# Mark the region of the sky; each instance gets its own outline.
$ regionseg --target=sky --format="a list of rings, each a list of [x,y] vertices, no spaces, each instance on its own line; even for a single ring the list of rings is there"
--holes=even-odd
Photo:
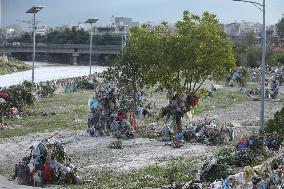
[[[87,18],[101,18],[95,25],[102,26],[110,24],[112,15],[117,16],[129,17],[133,18],[133,21],[138,21],[143,24],[147,21],[152,21],[158,23],[162,21],[166,21],[170,23],[174,23],[178,20],[182,20],[182,11],[187,10],[199,15],[206,11],[216,14],[221,23],[229,23],[242,20],[262,23],[262,12],[252,5],[248,3],[240,2],[235,2],[231,0],[2,0],[2,25],[7,26],[13,24],[18,24],[28,28],[28,24],[16,20],[26,21],[32,19],[32,15],[25,13],[32,5],[42,5],[46,7],[36,15],[41,24],[45,24],[49,26],[76,25],[80,22],[84,22]],[[268,25],[277,23],[284,13],[284,0],[266,0],[267,4],[267,14],[266,19]],[[254,0],[261,3],[262,3],[262,0]]]

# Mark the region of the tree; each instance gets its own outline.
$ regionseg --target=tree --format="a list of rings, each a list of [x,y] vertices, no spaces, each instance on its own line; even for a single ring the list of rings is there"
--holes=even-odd
[[[246,66],[247,64],[247,58],[246,54],[247,48],[245,45],[241,44],[235,44],[233,49],[236,61],[236,65],[239,67],[242,66]]]
[[[139,66],[138,71],[145,84],[151,86],[158,86],[165,89],[169,92],[174,92],[181,95],[185,94],[190,95],[195,95],[205,81],[208,80],[220,81],[227,75],[229,71],[235,67],[235,61],[232,50],[232,44],[228,39],[226,35],[219,25],[218,20],[215,15],[205,12],[201,17],[190,13],[189,11],[184,11],[183,20],[176,23],[177,33],[172,31],[165,22],[151,30],[145,25],[131,29],[130,33],[128,46],[130,46],[129,51],[135,55],[135,62]],[[180,116],[177,116],[175,122],[180,123]],[[178,124],[178,130],[181,130],[181,126]],[[128,56],[127,53],[121,56]]]
[[[131,43],[125,48],[122,54],[115,61],[113,67],[109,68],[104,74],[104,78],[109,82],[114,82],[112,81],[118,82],[118,87],[120,91],[121,99],[120,97],[121,102],[120,104],[122,111],[127,112],[136,112],[138,104],[138,94],[143,89],[144,83],[140,71],[139,73],[140,66],[137,54],[136,55],[137,50],[135,50],[136,47],[134,43]]]
[[[89,32],[82,29],[78,29],[74,26],[70,29],[71,28],[66,28],[54,31],[48,33],[44,36],[38,35],[36,35],[36,41],[39,43],[43,43],[64,44],[88,44],[90,39],[90,35]],[[107,34],[99,35],[94,35],[93,38],[93,43],[96,45],[120,45],[121,43],[121,38],[118,34],[112,35],[105,33]],[[32,43],[32,33],[26,32],[21,35],[17,37],[12,38],[8,41],[12,42],[14,41],[26,43]]]
[[[278,63],[283,64],[284,64],[284,53],[278,52],[274,52],[270,57],[270,63],[273,65],[277,65]]]
[[[258,67],[260,65],[261,55],[261,49],[257,47],[252,47],[248,49],[247,50],[247,66],[252,67]]]
[[[223,79],[230,69],[234,68],[235,64],[235,60],[232,51],[232,45],[223,31],[218,24],[218,20],[215,15],[205,12],[201,17],[192,14],[188,11],[184,11],[183,20],[176,23],[177,30],[177,34],[174,34],[165,23],[155,28],[155,30],[150,31],[145,27],[135,29],[131,31],[130,38],[130,43],[136,43],[139,59],[141,62],[141,70],[145,79],[148,84],[154,85],[156,84],[168,90],[172,90],[180,92],[185,92],[194,94],[200,88],[204,81],[208,79],[216,81]]]
[[[278,35],[282,38],[284,38],[284,17],[282,17],[280,21],[276,24],[276,27]]]
[[[256,35],[253,31],[249,31],[251,32],[245,33],[245,35],[241,43],[243,43],[241,44],[247,47],[252,47],[256,45],[257,43]]]
[[[239,44],[235,44],[233,49],[237,65],[237,66],[241,66],[254,67],[258,66],[259,56],[259,49],[257,46],[257,42],[255,34],[253,31],[252,31],[245,34],[243,39],[242,40]]]

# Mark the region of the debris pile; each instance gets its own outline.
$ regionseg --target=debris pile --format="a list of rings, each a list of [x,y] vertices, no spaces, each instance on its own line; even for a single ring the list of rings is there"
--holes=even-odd
[[[15,173],[14,177],[18,184],[22,185],[41,186],[44,184],[52,184],[81,183],[80,177],[76,175],[77,170],[75,166],[71,164],[71,160],[66,153],[63,144],[59,141],[51,137],[40,142],[30,147],[30,154],[26,157],[23,158],[21,162],[15,166]]]
[[[209,145],[215,145],[224,143],[228,143],[234,139],[234,132],[232,128],[228,128],[218,127],[216,122],[214,119],[210,119],[204,118],[206,119],[201,119],[195,122],[190,123],[188,127],[184,130],[180,132],[178,132],[175,137],[174,135],[174,130],[173,132],[172,122],[167,123],[161,132],[162,134],[162,140],[167,142],[168,141],[172,141],[181,143],[186,142],[196,142]]]
[[[243,167],[243,172],[236,173],[238,174],[231,175],[221,182],[223,182],[223,187],[224,189],[235,188],[259,188],[266,189],[266,188],[270,189],[275,188],[280,188],[278,189],[284,188],[284,154],[280,157],[272,160],[273,161],[263,163],[260,165],[255,167],[247,166]]]
[[[115,85],[108,84],[105,86],[101,85],[95,89],[96,95],[90,99],[89,98],[88,104],[89,110],[88,123],[88,127],[87,131],[91,136],[95,136],[107,134],[109,135],[111,134],[115,137],[119,139],[128,139],[134,137],[133,130],[136,126],[136,119],[135,114],[130,114],[131,121],[130,123],[128,119],[128,115],[130,108],[127,108],[131,102],[128,103],[128,106],[124,104],[127,100],[119,93]]]

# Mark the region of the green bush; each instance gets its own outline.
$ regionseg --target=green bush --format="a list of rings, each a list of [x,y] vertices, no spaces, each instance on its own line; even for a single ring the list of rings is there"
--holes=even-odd
[[[112,142],[111,143],[109,147],[111,148],[118,149],[123,149],[123,144],[122,140],[118,140],[120,139],[116,140]]]
[[[278,136],[281,143],[283,142],[284,138],[284,106],[282,109],[274,114],[274,119],[272,119],[268,120],[267,125],[265,129],[266,134],[267,133],[271,133],[276,132]]]
[[[221,148],[218,152],[217,155],[216,155],[218,159],[218,163],[223,164],[229,165],[231,166],[235,165],[237,160],[236,156],[235,151],[234,149],[223,147],[225,148]]]
[[[27,64],[26,64],[21,61],[15,59],[11,59],[7,62],[6,62],[2,60],[0,60],[0,75],[8,74],[10,73],[29,70],[31,69],[31,66]]]

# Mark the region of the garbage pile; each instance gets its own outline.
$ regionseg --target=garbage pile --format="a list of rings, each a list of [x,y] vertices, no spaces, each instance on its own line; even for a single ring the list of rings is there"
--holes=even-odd
[[[129,109],[125,108],[125,106],[121,104],[125,100],[118,92],[118,90],[115,85],[108,84],[97,87],[95,91],[96,95],[90,99],[89,98],[88,104],[89,110],[88,123],[88,127],[87,131],[91,136],[95,136],[107,134],[109,135],[111,134],[115,137],[119,139],[128,139],[134,137],[133,130],[136,126],[135,121],[136,121],[135,114],[131,114],[132,124],[128,120],[128,113]]]
[[[236,147],[236,155],[238,160],[238,164],[241,166],[248,165],[255,161],[262,160],[263,156],[267,156],[268,151],[266,150],[275,151],[279,151],[279,150],[281,146],[281,141],[278,135],[274,132],[275,133],[265,133],[263,137],[259,137],[259,135],[255,134],[251,136],[247,137],[247,136],[242,137],[242,138],[239,143]]]
[[[172,125],[174,121],[172,119],[168,119],[172,121],[167,122],[165,126],[162,128],[161,133],[162,137],[162,141],[167,142],[166,145],[173,146],[171,147],[177,148],[181,147],[185,142],[199,143],[209,145],[215,145],[227,143],[234,140],[234,129],[230,128],[217,127],[216,121],[213,118],[212,120],[208,119],[201,119],[195,122],[193,122],[183,130],[175,135],[174,133],[175,133]]]
[[[227,178],[227,175],[230,175],[235,168],[240,167],[244,167],[248,166],[262,162],[267,159],[270,152],[265,146],[268,146],[277,143],[277,139],[275,135],[268,134],[266,140],[265,140],[257,135],[253,135],[249,137],[245,136],[241,138],[240,142],[236,145],[236,149],[223,148],[214,156],[209,157],[203,164],[201,168],[198,172],[197,177],[201,182],[214,182],[214,181]],[[279,150],[280,144],[277,148],[273,147],[274,148],[268,148],[271,150]],[[227,181],[231,179],[229,177]],[[230,187],[233,188],[238,188],[236,187]],[[273,143],[271,144],[271,140]]]
[[[284,67],[276,66],[274,67],[267,67],[266,69],[265,86],[265,97],[275,99],[279,92],[279,87],[281,86],[284,81]],[[259,82],[261,81],[261,76],[258,69],[253,69],[252,71],[251,69],[252,79],[253,77],[252,81]],[[253,95],[260,95],[260,91],[259,89],[257,90],[249,91],[248,90],[249,94],[253,93]]]
[[[202,183],[210,183],[204,188],[213,189],[231,189],[242,188],[253,189],[279,188],[284,187],[284,155],[274,159],[270,163],[265,162],[260,165],[254,167],[248,166],[250,165],[244,167],[242,172],[233,175],[234,167],[229,165],[234,161],[227,151],[219,153],[217,156],[210,157],[206,159],[202,166],[198,171],[196,175],[196,180]]]
[[[205,118],[194,122],[191,122],[183,131],[179,132],[174,137],[174,131],[172,127],[171,126],[172,122],[169,122],[171,123],[165,125],[161,132],[162,134],[162,140],[167,142],[170,141],[181,143],[181,144],[185,142],[196,142],[209,145],[215,145],[225,143],[227,143],[234,140],[234,129],[230,128],[217,127],[217,122],[213,119],[209,119]]]
[[[217,127],[217,123],[215,119],[211,119],[205,118],[206,119],[202,119],[194,123],[190,124],[190,125],[187,129],[186,135],[187,140],[191,141],[195,141],[201,143],[209,145],[214,145],[218,144],[227,143],[234,140],[234,130],[231,128],[221,127]]]
[[[284,188],[284,155],[283,153],[270,160],[266,162],[263,162],[254,167],[248,166],[243,167],[241,173],[239,168],[232,166],[230,166],[234,161],[230,155],[232,151],[227,148],[222,148],[215,156],[211,156],[207,158],[199,169],[198,169],[194,180],[184,183],[172,183],[170,187],[169,185],[161,188],[168,189],[233,189],[280,189]]]
[[[284,155],[281,155],[283,156],[275,159],[274,159],[270,162],[266,162],[259,166],[254,167],[248,166],[247,166],[243,168],[243,172],[238,173],[234,175],[231,175],[225,179],[224,179],[223,183],[223,187],[224,189],[235,188],[252,188],[271,189],[275,188],[279,189],[284,188]]]
[[[266,98],[270,98],[275,99],[279,92],[280,83],[278,81],[274,80],[273,80],[270,86],[270,88],[266,88],[265,91],[265,96]]]
[[[80,183],[81,181],[80,177],[76,175],[77,168],[73,164],[72,166],[71,160],[66,153],[63,144],[59,141],[52,138],[48,138],[30,147],[30,154],[26,157],[23,158],[21,162],[15,166],[15,173],[14,177],[19,185],[41,186],[44,184],[59,184],[76,183]]]

